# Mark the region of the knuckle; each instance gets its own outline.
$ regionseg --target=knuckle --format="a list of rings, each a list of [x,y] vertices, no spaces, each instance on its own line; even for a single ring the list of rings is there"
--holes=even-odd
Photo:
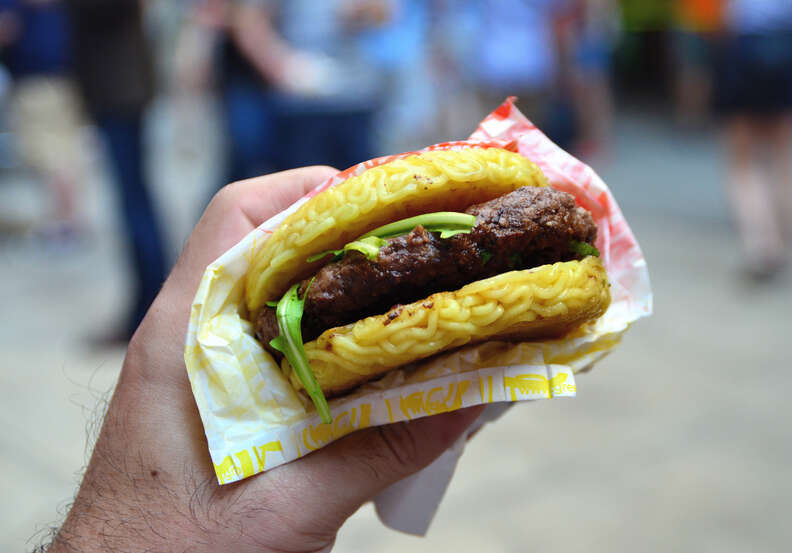
[[[238,180],[237,182],[233,182],[222,187],[213,197],[211,203],[218,207],[226,207],[235,203],[239,195],[240,183]]]

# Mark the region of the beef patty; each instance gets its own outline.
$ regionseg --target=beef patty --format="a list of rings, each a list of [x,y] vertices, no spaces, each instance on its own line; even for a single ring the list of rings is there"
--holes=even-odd
[[[330,328],[351,323],[366,317],[387,312],[394,304],[414,302],[437,292],[456,290],[469,283],[513,270],[526,269],[546,264],[577,259],[582,257],[570,250],[570,240],[592,244],[596,237],[597,227],[588,211],[576,206],[573,195],[546,187],[524,187],[492,200],[469,207],[465,212],[476,216],[476,224],[469,234],[461,234],[445,239],[418,226],[406,235],[389,239],[381,249],[377,261],[370,261],[358,251],[348,251],[343,259],[326,265],[319,270],[307,292],[302,321],[302,335],[305,342],[311,341]],[[263,345],[281,358],[281,354],[269,348],[269,341],[279,335],[274,307],[264,307],[254,317],[256,332]],[[300,283],[300,296],[306,292],[307,280]]]

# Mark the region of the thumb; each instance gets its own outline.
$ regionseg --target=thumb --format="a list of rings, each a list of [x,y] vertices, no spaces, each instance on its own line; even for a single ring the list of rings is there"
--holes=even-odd
[[[300,463],[305,482],[310,482],[312,487],[311,493],[317,500],[306,505],[301,517],[315,533],[319,521],[329,533],[336,529],[364,503],[392,484],[418,471],[431,463],[453,444],[473,422],[483,410],[483,406],[476,406],[456,411],[372,428],[354,433],[302,459]]]

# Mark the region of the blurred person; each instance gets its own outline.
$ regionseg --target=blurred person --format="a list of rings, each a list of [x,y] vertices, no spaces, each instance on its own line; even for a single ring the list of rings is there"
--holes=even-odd
[[[669,32],[673,19],[674,0],[653,1],[641,0],[619,0],[621,35],[614,59],[616,67],[614,72],[620,96],[625,97],[637,97],[654,102],[667,102],[669,95],[668,84],[670,80]]]
[[[782,271],[787,262],[787,249],[792,239],[792,169],[790,157],[792,142],[792,3],[773,0],[729,0],[726,11],[727,33],[720,45],[716,105],[726,118],[726,134],[728,149],[728,192],[744,252],[745,268],[749,276],[765,281]]]
[[[174,116],[174,136],[179,137],[174,146],[178,154],[189,160],[206,156],[205,145],[199,139],[207,132],[202,124],[207,119],[207,112],[213,112],[212,91],[213,82],[212,65],[218,32],[224,21],[225,0],[206,0],[195,4],[190,4],[183,7],[183,20],[174,44],[170,70],[166,72],[170,78],[169,86],[173,104]]]
[[[228,138],[229,180],[237,180],[261,174],[268,171],[318,163],[330,163],[345,167],[374,156],[372,119],[382,102],[381,75],[366,57],[359,35],[365,30],[384,24],[391,17],[391,3],[385,0],[333,0],[319,3],[306,0],[227,0],[218,43],[219,85]]]
[[[509,0],[482,0],[473,4],[481,40],[472,41],[470,53],[471,66],[467,69],[473,74],[481,103],[480,112],[487,113],[510,95],[516,95],[523,112],[562,147],[568,146],[574,134],[574,117],[569,97],[561,94],[558,44],[559,20],[567,14],[570,7],[569,0],[527,0],[516,2]]]
[[[484,114],[488,113],[499,104],[489,106],[479,96],[479,89],[473,68],[478,62],[475,49],[477,42],[484,39],[480,26],[479,7],[471,0],[431,0],[430,4],[430,23],[429,52],[431,68],[431,81],[435,93],[434,113],[430,123],[435,131],[429,138],[428,143],[465,138],[477,126]]]
[[[216,50],[216,83],[219,90],[221,109],[227,142],[226,155],[227,170],[224,180],[229,182],[264,174],[273,170],[277,164],[275,160],[276,141],[274,137],[275,113],[272,99],[274,84],[278,78],[277,64],[283,50],[263,6],[256,3],[237,0],[222,0],[214,3],[214,17],[198,22],[215,32]],[[249,59],[238,43],[245,34],[246,45],[258,40],[264,45],[258,54],[260,60],[257,68]],[[246,35],[259,35],[250,38]]]
[[[724,0],[677,0],[674,15],[675,24],[672,37],[672,46],[675,70],[674,83],[674,95],[675,113],[678,124],[688,128],[700,126],[707,120],[711,104],[715,35],[722,30],[725,6]]]
[[[572,0],[567,17],[559,18],[559,56],[562,69],[561,86],[563,90],[568,90],[574,107],[574,138],[570,148],[575,154],[587,159],[607,153],[611,134],[613,103],[610,84],[610,74],[612,51],[618,31],[618,15],[611,0]]]
[[[143,122],[146,108],[154,93],[154,80],[151,56],[142,25],[142,11],[138,0],[68,0],[74,33],[75,71],[85,104],[104,141],[114,178],[134,277],[133,300],[122,327],[103,338],[113,342],[128,339],[141,320],[159,290],[166,274],[166,262],[160,225],[151,196],[144,168]]]
[[[381,74],[382,108],[375,116],[376,141],[380,152],[406,151],[421,148],[425,144],[449,139],[450,134],[439,135],[436,127],[437,85],[437,75],[432,71],[429,47],[431,16],[430,3],[423,0],[388,0],[386,14],[377,25],[368,25],[360,30],[360,42],[364,59]],[[436,33],[436,28],[431,26],[432,33]]]
[[[191,304],[206,266],[252,230],[337,172],[330,167],[310,167],[239,182],[227,187],[215,196],[192,234],[165,285],[131,341],[124,364],[80,488],[62,527],[54,532],[52,543],[36,550],[49,552],[96,551],[328,552],[332,549],[337,533],[346,519],[385,488],[428,465],[454,443],[481,413],[483,406],[357,431],[305,457],[240,482],[219,486],[184,364],[184,341]]]
[[[71,35],[66,8],[60,0],[0,0],[0,51],[13,82],[13,86],[9,106],[9,121],[22,159],[44,183],[51,193],[52,207],[39,229],[43,237],[54,244],[67,244],[76,238],[81,226],[77,197],[84,170],[84,152],[82,146],[82,117],[79,99],[70,75],[71,61]]]
[[[618,0],[621,16],[622,23],[627,32],[649,32],[667,29],[668,25],[672,18],[674,5],[674,0]]]
[[[285,142],[280,169],[316,164],[330,164],[346,168],[376,155],[373,124],[384,104],[385,73],[370,56],[367,43],[362,38],[365,32],[380,32],[394,17],[396,0],[327,0],[319,6],[311,0],[280,0],[272,15],[282,39],[296,52],[283,70],[278,106],[280,115],[279,136]]]

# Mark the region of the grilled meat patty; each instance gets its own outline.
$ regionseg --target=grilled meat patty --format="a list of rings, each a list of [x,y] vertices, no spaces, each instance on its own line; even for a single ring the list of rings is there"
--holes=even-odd
[[[525,269],[556,262],[580,259],[579,255],[570,250],[570,240],[592,244],[596,237],[597,228],[589,212],[576,206],[573,195],[547,187],[524,187],[492,200],[469,207],[465,212],[476,216],[476,224],[469,234],[459,234],[445,240],[419,226],[406,235],[389,239],[381,249],[377,261],[370,261],[358,251],[348,252],[342,260],[326,265],[319,270],[307,293],[302,322],[302,335],[305,342],[311,341],[330,328],[351,323],[366,317],[387,312],[394,304],[414,302],[437,292],[455,290],[469,283],[513,270]],[[255,316],[255,328],[261,343],[280,358],[281,354],[269,348],[269,341],[279,335],[274,308],[264,307]],[[302,297],[309,280],[301,282],[299,293]]]

